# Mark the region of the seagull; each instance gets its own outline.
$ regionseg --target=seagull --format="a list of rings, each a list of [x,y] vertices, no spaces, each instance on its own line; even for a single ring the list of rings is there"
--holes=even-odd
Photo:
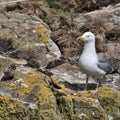
[[[78,63],[79,66],[81,70],[85,73],[86,73],[86,83],[84,91],[87,91],[87,87],[89,78],[90,76],[94,78],[96,78],[97,82],[97,84],[95,92],[98,92],[98,87],[99,83],[98,79],[105,76],[107,74],[118,73],[118,69],[114,69],[111,65],[106,59],[101,56],[97,54],[95,46],[95,35],[91,32],[86,32],[81,36],[76,39],[79,40],[83,40],[84,42],[84,48],[82,53],[79,58]]]

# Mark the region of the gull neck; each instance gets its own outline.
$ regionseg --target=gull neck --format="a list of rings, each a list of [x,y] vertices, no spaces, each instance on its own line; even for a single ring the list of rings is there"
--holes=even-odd
[[[91,41],[89,42],[85,42],[84,45],[83,53],[86,54],[90,54],[88,55],[92,54],[90,55],[96,55],[96,54],[95,41]]]

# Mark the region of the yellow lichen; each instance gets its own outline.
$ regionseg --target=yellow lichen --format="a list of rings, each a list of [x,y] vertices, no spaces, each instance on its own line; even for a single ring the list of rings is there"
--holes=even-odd
[[[68,102],[72,102],[72,96],[68,95],[66,96],[62,96],[63,98],[64,99]]]
[[[39,36],[40,41],[44,43],[48,43],[49,39],[49,35],[48,35],[46,27],[44,25],[40,25],[35,29],[37,30],[33,30],[33,32],[38,34]]]
[[[8,104],[8,102],[10,99],[11,98],[5,95],[1,95],[3,96],[0,96],[0,101],[1,101],[6,104],[7,102]]]
[[[112,96],[116,94],[117,91],[114,90],[106,86],[103,86],[99,88],[99,96],[104,97],[108,97],[112,95]]]
[[[69,89],[64,87],[61,87],[61,89],[58,89],[58,92],[61,94],[66,94],[66,96],[69,92]]]
[[[48,88],[46,87],[42,87],[36,94],[36,98],[33,100],[37,103],[36,104],[41,101],[43,102],[48,100],[50,96],[54,96],[53,95],[52,91]]]
[[[16,84],[14,83],[6,83],[6,86],[14,88],[16,87]]]
[[[24,97],[25,95],[30,93],[33,88],[34,87],[30,87],[26,88],[22,86],[20,86],[18,92],[16,93],[17,97]]]
[[[15,108],[15,104],[14,103],[10,103],[8,107],[8,109],[14,109]]]
[[[22,118],[26,116],[22,116],[26,114],[25,111],[26,113],[26,109],[23,104],[22,104],[16,100],[12,98],[9,96],[5,95],[1,95],[0,98],[0,120],[4,120],[2,119],[9,120],[13,120],[17,118],[24,119]]]
[[[49,84],[49,80],[48,76],[44,75],[43,73],[31,71],[32,72],[26,73],[22,73],[18,75],[17,74],[17,78],[18,78],[20,79],[21,77],[21,80],[17,82],[17,81],[14,83],[7,84],[8,87],[9,85],[9,88],[13,88],[10,90],[13,90],[15,96],[19,98],[24,97],[26,95],[30,94],[35,87],[37,86],[41,87],[48,86]]]
[[[98,100],[100,101],[101,105],[104,109],[106,112],[112,116],[117,116],[117,112],[120,106],[120,101],[119,103],[120,97],[120,95],[117,93],[118,92],[108,87],[104,86],[102,87],[100,87],[99,90],[100,92],[98,96]]]
[[[23,77],[23,81],[22,79],[21,83],[16,86],[17,88],[17,92],[15,93],[17,96],[18,97],[22,97],[31,92],[32,90],[35,86],[35,84],[39,83],[37,82],[39,78],[40,74],[39,76],[38,74],[33,72],[34,73],[31,72],[27,74],[20,74],[24,76],[21,77]],[[26,87],[22,84],[25,84],[27,86],[29,87]]]
[[[91,97],[91,95],[90,91],[89,91],[85,93],[81,93],[80,96],[80,97],[84,97],[82,98],[87,97]]]
[[[41,77],[43,77],[44,80],[44,76],[42,74],[35,72],[30,72],[26,74],[24,74],[24,80],[23,78],[22,83],[26,83],[29,87],[29,85],[33,85],[33,84],[37,83],[38,79]]]
[[[54,84],[58,85],[59,83],[59,81],[57,77],[51,77],[51,80]]]

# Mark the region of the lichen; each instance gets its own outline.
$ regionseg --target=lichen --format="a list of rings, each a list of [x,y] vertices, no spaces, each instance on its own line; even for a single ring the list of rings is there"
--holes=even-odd
[[[19,117],[20,119],[24,119],[27,115],[27,112],[25,107],[20,103],[10,97],[5,95],[1,95],[0,98],[0,107],[1,105],[0,110],[0,119],[2,120],[6,119],[4,120],[10,120],[15,119]]]
[[[91,99],[92,95],[90,91],[89,91],[85,93],[81,93],[80,96],[80,97],[84,97],[82,98],[87,97],[89,98],[90,97]]]
[[[12,33],[9,29],[3,29],[1,30],[0,31],[0,39],[5,40],[13,40],[17,39],[17,35]]]
[[[50,85],[49,84],[49,77],[48,77],[45,75],[41,73],[32,71],[27,73],[23,73],[15,74],[14,78],[15,76],[16,80],[17,78],[20,79],[21,77],[21,80],[17,82],[17,79],[15,83],[12,83],[6,84],[9,88],[15,97],[21,98],[26,96],[24,95],[30,95],[33,89],[37,86],[41,87],[46,86]],[[35,92],[34,94],[36,94]]]
[[[47,32],[47,30],[45,26],[41,24],[42,25],[40,25],[35,29],[37,30],[33,30],[34,33],[35,31],[38,35],[40,42],[44,43],[48,43],[49,41],[49,36]]]
[[[46,87],[41,87],[36,93],[34,99],[35,104],[37,105],[39,110],[38,109],[39,113],[39,119],[43,119],[44,118],[46,120],[57,119],[57,114],[56,101],[55,97],[52,92],[50,88]]]
[[[104,86],[99,89],[100,92],[98,96],[98,100],[99,100],[101,105],[104,109],[106,112],[107,113],[112,116],[115,117],[119,117],[119,113],[117,111],[119,110],[120,106],[120,95],[117,93],[118,92],[108,87]]]
[[[0,69],[3,70],[5,68],[11,63],[9,59],[0,58]]]
[[[51,90],[49,88],[45,87],[40,87],[42,88],[38,91],[37,92],[35,95],[37,97],[33,100],[36,102],[37,105],[39,102],[44,102],[48,100],[49,99],[51,99],[49,97],[53,96],[53,94]]]
[[[59,81],[57,77],[51,77],[51,82],[52,80],[53,84],[58,85],[59,83]]]

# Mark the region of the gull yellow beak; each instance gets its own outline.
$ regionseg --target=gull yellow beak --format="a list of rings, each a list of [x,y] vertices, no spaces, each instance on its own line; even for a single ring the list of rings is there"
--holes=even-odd
[[[75,40],[83,40],[83,38],[84,37],[80,36]]]

